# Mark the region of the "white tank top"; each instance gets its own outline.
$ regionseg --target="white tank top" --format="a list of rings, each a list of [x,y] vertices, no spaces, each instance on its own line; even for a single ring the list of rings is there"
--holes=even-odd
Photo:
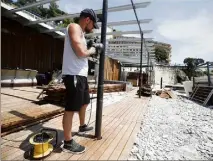
[[[63,58],[62,71],[62,75],[78,75],[87,77],[88,75],[88,58],[82,57],[78,57],[73,50],[71,46],[71,41],[69,37],[68,30],[69,24],[68,26],[65,33],[64,47]],[[87,46],[86,39],[85,39],[83,31],[82,32],[83,35],[82,40],[86,47]]]

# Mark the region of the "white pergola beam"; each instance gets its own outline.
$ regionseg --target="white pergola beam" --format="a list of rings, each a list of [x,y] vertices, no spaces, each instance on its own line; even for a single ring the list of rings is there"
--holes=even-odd
[[[47,19],[35,21],[33,21],[27,24],[28,25],[38,24],[39,23],[51,21],[61,20],[63,19],[70,18],[79,17],[80,13],[75,13],[73,14],[69,14],[56,17],[54,17]],[[108,8],[108,13],[111,12],[116,12],[121,11],[128,10],[132,9],[132,5],[130,4],[127,5],[119,6]],[[148,6],[151,2],[144,2],[140,3],[135,3],[135,8],[144,8]],[[99,9],[94,11],[96,12],[94,13],[98,14],[102,14],[102,9]]]
[[[139,44],[138,44],[124,43],[126,44],[107,44],[107,46],[112,47],[114,46],[119,47],[119,46],[124,47],[122,46],[127,47],[131,47],[129,48],[137,46],[136,47],[141,46],[140,42]],[[149,44],[151,45],[146,44],[146,46],[147,48],[152,47],[155,45],[153,44]]]
[[[38,1],[34,3],[28,4],[24,6],[10,10],[9,11],[10,13],[14,13],[20,11],[30,8],[41,5],[46,4],[52,2],[59,1],[57,0],[42,0]]]
[[[131,20],[129,21],[125,21],[115,22],[111,22],[106,25],[110,26],[115,26],[130,25],[137,24],[137,21],[135,20]],[[143,20],[139,20],[140,25],[141,24],[149,23],[153,20],[151,19],[141,19]]]
[[[111,46],[109,47],[107,46],[108,51],[109,49],[113,50],[112,49],[116,51],[128,50],[132,49],[130,50],[135,49],[141,49],[141,46],[123,46],[120,48]],[[143,48],[143,51],[149,50],[147,51],[152,50],[156,49],[153,47],[151,47],[147,49]]]
[[[114,32],[107,32],[106,35],[121,36],[125,34],[140,34],[140,31],[116,31]],[[91,34],[86,34],[86,36],[98,36],[102,34],[100,33],[89,33]],[[143,33],[146,34],[150,33],[153,31],[151,30],[143,30]]]
[[[123,36],[121,35],[128,34],[140,34],[140,31],[117,31],[115,32],[107,32],[106,35]],[[99,36],[102,34],[100,33],[88,33],[90,34],[85,34],[85,36]],[[143,33],[146,34],[150,33],[153,31],[151,30],[143,30]],[[57,36],[53,38],[64,38],[65,35],[61,36]],[[148,37],[147,39],[149,39]]]
[[[139,38],[129,38],[125,37],[125,39],[119,39],[121,38],[117,39],[109,39],[106,41],[111,42],[141,42],[141,39]],[[145,42],[147,41],[151,41],[154,39],[152,38],[144,38]]]
[[[131,56],[140,57],[140,53],[128,53],[130,52],[124,53],[111,53],[107,52],[106,55],[117,56]],[[155,57],[155,56],[154,52],[153,54],[148,57],[152,58],[150,57]],[[143,53],[143,56],[148,56],[148,55]]]
[[[126,25],[137,24],[137,21],[135,20],[129,20],[131,21],[125,21],[113,22],[109,22],[108,21],[107,26],[119,26]],[[65,28],[57,28],[55,29],[45,30],[40,33],[48,33],[58,31],[64,31],[67,29]],[[148,23],[152,20],[150,19],[144,19],[140,20],[140,23]],[[101,27],[101,23],[99,22],[98,21],[98,26]]]

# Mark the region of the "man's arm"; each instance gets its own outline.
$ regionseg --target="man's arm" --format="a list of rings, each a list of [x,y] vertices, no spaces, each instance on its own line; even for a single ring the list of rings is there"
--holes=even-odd
[[[96,49],[93,47],[91,47],[88,51],[87,48],[83,42],[82,39],[82,32],[80,26],[76,24],[70,24],[68,30],[69,37],[71,41],[71,46],[74,51],[78,57],[87,57],[91,55],[91,54],[95,54],[96,53]]]

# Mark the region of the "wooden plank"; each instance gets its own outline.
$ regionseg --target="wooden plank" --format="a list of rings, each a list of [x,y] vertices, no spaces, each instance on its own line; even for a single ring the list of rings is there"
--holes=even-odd
[[[128,141],[129,140],[131,139],[130,136],[134,136],[134,134],[136,135],[140,128],[140,122],[137,122],[137,120],[141,118],[141,115],[142,117],[145,111],[144,108],[147,108],[144,105],[145,105],[144,103],[142,109],[141,107],[140,109],[141,113],[138,116],[138,118],[135,117],[135,118],[132,123],[132,124],[128,130],[122,138],[117,146],[114,150],[110,158],[108,159],[111,160],[118,160],[119,157],[121,153],[124,149],[125,146]]]
[[[110,128],[111,125],[112,127],[112,123],[110,121],[111,119],[111,117],[107,120],[105,119],[105,121],[103,121],[103,128],[104,126],[103,130],[105,131],[106,128]],[[117,116],[116,115],[116,113],[120,113],[120,108],[117,108],[117,112],[114,113],[113,111],[110,115],[111,116],[114,117],[113,115]],[[79,143],[83,145],[86,145],[86,143],[83,139],[82,141],[83,138],[79,139],[81,140],[78,139]],[[66,157],[67,159],[71,157],[72,156],[74,155],[71,154],[67,154]],[[56,159],[59,159],[55,157],[51,159],[58,160]],[[106,117],[108,118],[107,115],[102,116],[105,118]],[[121,106],[122,109],[124,106]],[[110,123],[110,126],[109,124]],[[87,140],[88,142],[88,139]]]
[[[117,135],[115,134],[118,133],[126,123],[128,121],[124,121],[124,118],[129,116],[133,113],[130,112],[134,110],[134,106],[132,105],[129,106],[126,106],[127,109],[126,112],[121,115],[117,115],[118,120],[116,120],[116,121],[110,129],[111,130],[106,131],[103,135],[103,138],[100,140],[99,140],[96,142],[89,143],[89,146],[87,147],[90,149],[79,158],[78,159],[79,160],[85,160],[89,159],[89,158],[102,144],[104,142],[108,139],[107,138],[113,135]],[[77,158],[71,158],[75,160],[75,159],[77,160]]]
[[[48,160],[59,160],[67,158],[68,158],[73,154],[67,153],[62,152],[60,153],[51,154],[51,156],[46,159]],[[84,141],[82,137],[77,137],[77,136],[74,138],[76,142],[81,142],[79,143],[84,144],[88,139],[85,140],[85,137],[84,139]],[[93,117],[94,119],[96,118],[94,117]],[[61,157],[62,155],[62,159]]]
[[[171,98],[176,99],[178,97],[171,91],[166,90],[166,91]]]
[[[52,155],[51,153],[51,156],[46,159],[49,160],[57,160],[57,159],[61,157],[59,156],[61,156],[63,152],[61,153],[55,153],[54,155],[54,151]],[[77,141],[78,143],[78,141],[82,139],[83,138],[79,137],[76,136],[72,138],[76,139],[74,140]],[[65,157],[66,157],[72,154],[67,153],[69,154],[66,153],[62,155],[67,155],[62,158],[65,159]],[[91,120],[95,119],[95,114],[94,114],[91,119]],[[60,149],[56,150],[59,151],[59,150]],[[94,124],[94,123],[93,122],[93,124]]]
[[[121,101],[109,106],[109,107],[104,108],[104,114],[103,119],[104,117],[108,118],[109,116],[108,122],[108,123],[112,123],[109,120],[113,119],[111,118],[117,119],[114,117],[119,116],[118,114],[124,111],[124,109],[127,109],[126,105],[127,106],[129,102],[129,105],[132,103],[128,101],[132,99],[126,99]],[[6,153],[9,154],[15,154],[14,157],[9,157],[10,159],[15,158],[13,159],[18,158],[22,159],[23,157],[23,153],[24,153],[26,148],[26,151],[29,147],[29,143],[27,146],[26,144],[24,148],[21,149],[17,148],[16,150],[13,149]],[[88,144],[89,146],[88,142],[92,140],[88,139],[82,138],[81,142],[84,144]],[[54,125],[50,125],[51,128],[53,126],[56,127],[62,123],[58,121],[60,120],[56,121]],[[95,114],[92,114],[93,119],[91,119],[92,122],[95,118]],[[11,144],[14,144],[14,141],[8,144],[9,147]],[[78,125],[78,120],[76,117],[76,125]],[[121,116],[121,118],[125,119],[125,117],[120,115]],[[5,145],[5,147],[8,143],[4,143]],[[25,135],[26,138],[29,135]],[[17,144],[15,144],[17,146],[21,143]],[[79,126],[76,126],[76,130],[78,127]],[[20,140],[20,137],[17,137],[17,139],[19,138]],[[23,151],[22,149],[23,149],[25,150]],[[60,153],[59,156],[60,158]],[[62,157],[65,158],[67,157]],[[78,138],[77,136],[76,138]],[[93,140],[92,142],[94,142]],[[107,124],[107,121],[106,122]],[[23,137],[24,139],[24,136]],[[52,154],[51,155],[52,157]]]
[[[139,118],[138,119],[134,129],[133,130],[128,140],[123,148],[123,149],[118,159],[119,160],[127,160],[131,150],[134,142],[136,138],[137,133],[140,129],[141,125],[141,120],[143,119]],[[143,113],[146,113],[147,109],[148,108],[144,108],[144,112]],[[147,101],[144,107],[146,107],[147,102],[148,104],[148,99]],[[145,116],[142,114],[143,115],[139,116],[143,118]]]
[[[135,117],[139,117],[137,116],[141,113],[138,112],[138,108],[135,109],[135,114],[133,115],[134,114],[130,115],[133,117],[128,121],[128,125],[127,123],[126,128],[123,128],[121,133],[114,138],[113,137],[111,141],[108,140],[107,143],[110,144],[106,147],[107,148],[102,150],[105,151],[101,153],[104,153],[100,156],[96,158],[94,157],[90,158],[90,160],[96,159],[103,160],[108,160],[113,152],[115,148],[123,136],[123,134],[124,136],[127,130],[129,131],[130,130],[131,132],[131,126],[133,126],[134,122],[133,123],[131,119]],[[122,141],[124,141],[123,139]],[[108,143],[109,142],[111,143]]]
[[[129,109],[131,109],[128,107],[131,107],[131,104],[128,106],[124,106],[123,109],[121,107],[119,113],[115,115],[117,116],[110,117],[111,123],[110,121],[110,125],[106,126],[107,125],[103,125],[103,129],[105,132],[105,127],[106,129],[107,127],[106,132],[103,133],[103,138],[107,137],[108,136],[113,132],[116,127],[118,127],[121,121],[122,120],[118,118],[122,117],[122,115],[126,115],[125,116],[129,113]],[[89,141],[84,145],[89,149],[91,148],[89,147],[92,147],[96,142],[89,140],[91,141]],[[77,160],[82,156],[86,154],[80,154],[82,155],[75,156],[77,155],[73,155],[70,159],[69,157],[69,160]],[[89,151],[91,151],[89,150],[87,151],[85,152],[87,153]],[[101,140],[96,141],[98,142]],[[133,102],[128,102],[131,103],[132,103]]]
[[[111,107],[106,107],[106,110],[104,110],[104,114],[103,117],[110,116],[114,115],[120,111],[119,107],[120,108],[124,107],[122,106],[127,102],[121,102],[120,104],[118,103],[111,105],[109,106]],[[67,153],[69,154],[65,153],[67,154],[55,153],[53,151],[53,155],[52,153],[51,156],[46,159],[49,160],[57,160],[59,159],[61,155],[66,155],[62,157],[64,158],[62,159],[68,158],[73,154]],[[80,142],[80,144],[84,145],[84,143],[89,139],[87,139],[84,141],[82,137],[75,137],[75,141]],[[95,120],[95,114],[94,112],[91,118],[91,120]],[[108,122],[109,124],[109,121],[107,122],[108,121],[103,122],[107,124]],[[116,105],[118,106],[115,106]]]

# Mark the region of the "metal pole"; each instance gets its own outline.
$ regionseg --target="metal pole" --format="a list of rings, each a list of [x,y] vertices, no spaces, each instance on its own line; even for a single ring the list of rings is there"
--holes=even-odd
[[[103,94],[104,76],[104,67],[105,57],[106,43],[106,39],[107,21],[108,4],[108,0],[103,0],[103,13],[102,11],[103,20],[101,28],[101,42],[104,46],[103,52],[100,54],[99,67],[98,84],[97,99],[96,116],[95,132],[95,136],[98,140],[102,139],[101,134],[102,117],[103,99]]]
[[[135,15],[136,19],[138,23],[139,28],[141,37],[141,48],[140,63],[140,67],[139,82],[140,82],[139,87],[139,98],[141,98],[141,92],[142,78],[141,80],[142,76],[142,61],[143,47],[143,33],[141,29],[140,23],[138,19],[138,16],[137,15],[135,6],[132,0],[131,1],[132,5]]]
[[[209,65],[209,62],[207,62],[207,70],[208,82],[208,86],[212,85],[211,84],[210,73]]]
[[[149,71],[150,71],[149,62],[150,57],[149,59],[150,56],[148,51],[147,50],[148,55],[147,59],[148,71],[147,71],[148,75],[148,83],[149,83],[151,78],[149,77],[151,77],[151,73]],[[148,74],[150,73],[150,75]]]
[[[161,76],[160,88],[161,89],[162,89],[163,79]]]

